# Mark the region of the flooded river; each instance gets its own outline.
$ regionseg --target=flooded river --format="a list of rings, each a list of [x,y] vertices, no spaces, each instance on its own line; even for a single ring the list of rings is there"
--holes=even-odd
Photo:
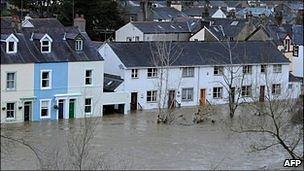
[[[112,115],[104,116],[96,128],[92,142],[92,147],[96,153],[103,153],[113,160],[125,162],[121,168],[117,165],[111,168],[120,169],[224,169],[275,169],[282,168],[284,160],[288,156],[282,149],[278,148],[271,150],[259,152],[249,152],[250,140],[246,135],[233,133],[223,127],[222,123],[218,121],[212,123],[208,121],[204,123],[195,125],[188,124],[178,125],[160,125],[155,123],[156,117],[156,112],[150,111],[148,112],[139,112],[126,115]],[[11,135],[25,137],[30,142],[46,149],[58,148],[62,150],[66,148],[63,142],[66,134],[73,126],[77,127],[79,119],[74,120],[34,122],[27,124],[23,123],[6,125],[2,125],[2,131],[11,130]],[[37,169],[34,155],[28,150],[19,146],[13,146],[10,155],[1,153],[1,169]],[[195,109],[182,109],[180,112],[190,117],[184,122],[191,123],[191,115]]]

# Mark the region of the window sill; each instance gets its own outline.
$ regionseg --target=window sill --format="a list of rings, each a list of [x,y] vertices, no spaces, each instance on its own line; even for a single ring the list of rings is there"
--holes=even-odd
[[[131,79],[139,79],[139,77],[131,77]]]
[[[181,100],[181,102],[193,102],[193,99],[189,100]]]
[[[182,78],[194,78],[194,76],[182,76]]]
[[[89,84],[91,85],[83,85],[86,87],[93,87],[93,84]]]
[[[44,90],[49,90],[53,88],[50,87],[43,87],[45,88],[42,87],[39,89]]]
[[[5,120],[9,122],[17,121],[16,120],[16,118],[6,118]]]
[[[40,116],[40,119],[51,119],[51,117],[49,116],[44,117]]]
[[[157,101],[147,101],[147,103],[154,104],[152,103],[157,103]]]
[[[6,89],[6,92],[16,92],[16,89]]]

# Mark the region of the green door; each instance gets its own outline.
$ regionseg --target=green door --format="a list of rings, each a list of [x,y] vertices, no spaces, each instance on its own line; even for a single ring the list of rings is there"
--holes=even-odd
[[[75,117],[75,99],[70,99],[69,104],[69,117],[70,119]]]

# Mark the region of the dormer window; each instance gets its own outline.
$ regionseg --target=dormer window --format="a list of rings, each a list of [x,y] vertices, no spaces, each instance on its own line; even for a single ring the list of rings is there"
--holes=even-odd
[[[2,39],[0,40],[6,42],[6,53],[10,54],[15,53],[17,53],[17,44],[19,41],[15,35],[13,34],[9,35],[8,34],[6,39]]]
[[[81,39],[77,39],[75,42],[75,49],[76,51],[80,51],[83,50],[83,40]]]
[[[41,39],[40,41],[41,45],[41,53],[50,53],[51,51],[51,46],[52,40],[46,33]]]

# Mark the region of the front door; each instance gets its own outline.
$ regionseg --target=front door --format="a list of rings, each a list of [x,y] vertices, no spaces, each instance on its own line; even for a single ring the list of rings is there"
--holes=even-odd
[[[137,110],[137,102],[138,104],[137,99],[137,92],[132,92],[131,95],[131,110],[133,111]]]
[[[264,102],[265,96],[265,86],[260,86],[260,95],[259,100],[260,102]]]
[[[61,98],[58,102],[58,119],[63,119],[64,113],[64,100],[62,99]]]
[[[69,102],[69,118],[72,119],[70,118],[75,118],[75,99],[70,99]]]
[[[168,104],[168,108],[171,109],[175,107],[175,90],[169,90]]]
[[[32,110],[32,102],[30,101],[26,101],[28,102],[24,102],[24,121],[29,121],[31,116]]]
[[[205,89],[201,89],[200,92],[200,105],[203,106],[206,104],[206,90]]]

